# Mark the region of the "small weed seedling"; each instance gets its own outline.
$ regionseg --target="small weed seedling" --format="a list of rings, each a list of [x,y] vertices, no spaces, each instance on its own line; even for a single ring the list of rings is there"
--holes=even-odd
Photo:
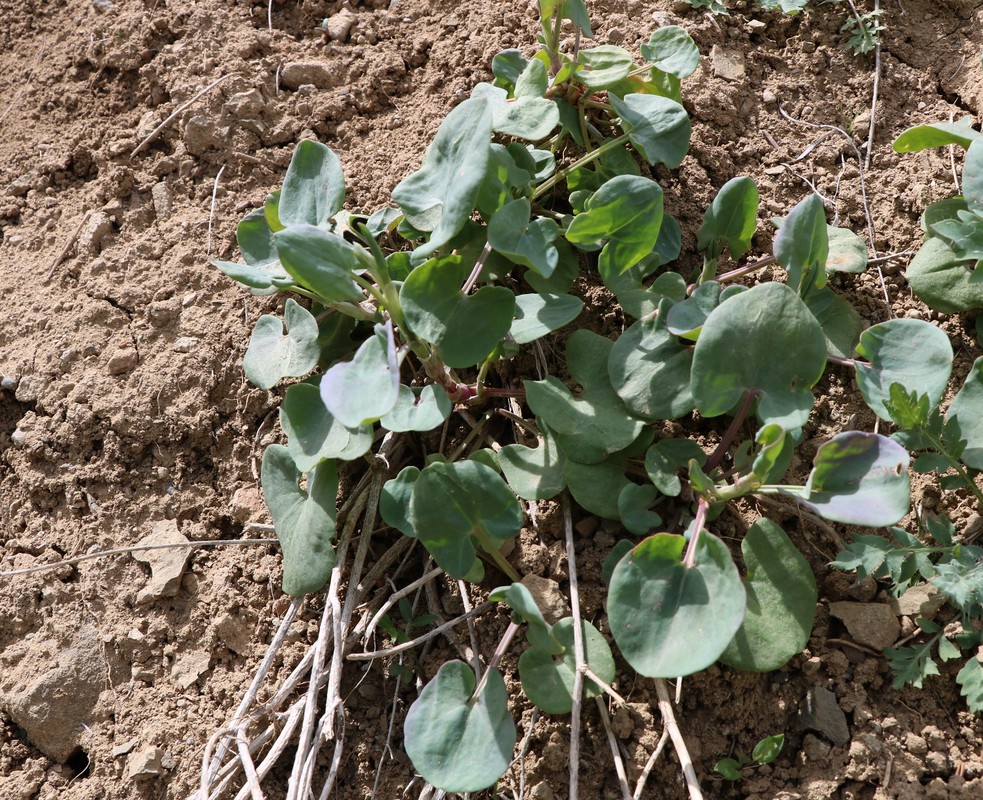
[[[494,82],[481,84],[444,119],[420,166],[393,189],[393,205],[367,214],[344,211],[345,184],[339,159],[326,146],[307,140],[296,147],[281,190],[239,224],[237,236],[244,263],[214,262],[218,268],[259,295],[288,293],[282,314],[259,317],[243,362],[248,380],[267,390],[288,379],[278,418],[287,443],[269,445],[262,458],[262,486],[283,551],[283,589],[294,597],[321,590],[333,572],[340,464],[365,459],[388,478],[365,512],[420,544],[449,577],[474,584],[507,581],[487,596],[510,607],[511,623],[484,670],[457,660],[445,662],[408,711],[404,728],[405,750],[424,779],[446,791],[471,792],[494,785],[512,761],[516,732],[499,663],[516,632],[526,631],[518,673],[527,699],[547,714],[568,714],[580,698],[607,690],[616,673],[612,645],[641,676],[674,679],[720,662],[746,670],[774,670],[802,650],[811,630],[817,597],[814,575],[781,526],[764,517],[749,527],[736,556],[712,528],[727,503],[757,494],[788,498],[829,521],[873,527],[894,525],[909,512],[909,446],[964,481],[983,447],[983,424],[965,411],[983,382],[978,370],[940,428],[932,415],[947,382],[953,354],[946,335],[927,322],[903,318],[865,328],[857,311],[827,283],[830,275],[866,269],[867,249],[857,235],[828,225],[820,198],[808,196],[780,221],[771,256],[740,267],[757,227],[759,193],[751,179],[738,176],[721,187],[696,234],[703,268],[686,277],[674,268],[683,238],[652,169],[673,170],[686,158],[692,124],[681,102],[681,82],[697,68],[700,53],[682,27],[661,27],[641,48],[642,64],[618,46],[603,45],[568,54],[558,48],[564,19],[591,36],[583,0],[540,0],[541,50],[530,59],[513,49],[494,57]],[[523,503],[554,499],[620,525],[625,532],[604,563],[610,643],[595,626],[571,617],[548,624],[503,548],[524,526]],[[814,406],[812,388],[831,365],[854,376],[863,399],[885,420],[904,420],[907,438],[844,430],[820,446],[804,486],[784,481]],[[516,356],[576,319],[585,306],[574,285],[603,283],[632,323],[614,340],[582,328],[567,336],[561,362],[519,375]],[[720,424],[710,453],[687,436],[664,436],[664,420],[679,420],[683,431],[694,413]],[[786,280],[744,285],[738,280],[776,262]],[[453,416],[471,434],[448,443],[438,434]],[[753,757],[758,763],[782,744],[773,739]],[[389,636],[398,643],[406,628],[393,624]],[[403,610],[411,627],[424,622]]]
[[[714,771],[724,779],[730,781],[740,780],[742,776],[742,770],[748,767],[761,766],[771,763],[780,755],[784,745],[784,734],[777,734],[763,739],[757,743],[750,756],[741,753],[737,753],[737,758],[731,757],[722,759],[715,764]]]

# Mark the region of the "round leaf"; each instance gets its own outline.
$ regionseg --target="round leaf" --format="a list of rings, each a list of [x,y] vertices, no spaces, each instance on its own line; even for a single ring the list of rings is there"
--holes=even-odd
[[[708,317],[697,342],[693,358],[691,386],[697,409],[706,417],[718,416],[729,411],[740,402],[745,392],[754,392],[758,397],[757,414],[762,423],[776,423],[787,430],[802,427],[806,422],[814,400],[809,388],[819,380],[826,363],[825,337],[817,320],[794,292],[784,284],[771,282],[760,284],[741,294],[739,300],[721,303]]]
[[[391,411],[397,402],[399,391],[399,371],[391,323],[376,326],[375,333],[362,343],[351,361],[335,364],[324,375],[320,384],[320,395],[329,412],[343,425],[350,428],[357,428],[374,422]]]
[[[487,232],[488,242],[496,251],[517,263],[528,267],[544,277],[549,278],[558,266],[559,256],[555,243],[559,229],[556,222],[547,218],[540,218],[530,221],[530,201],[524,197],[504,204],[490,219]]]
[[[360,289],[354,284],[353,271],[359,266],[354,247],[340,236],[310,225],[299,224],[288,227],[272,235],[277,253],[284,268],[298,283],[312,291],[326,302],[360,302],[365,298]]]
[[[741,627],[721,657],[724,663],[744,670],[765,672],[778,669],[803,649],[811,633],[818,593],[815,578],[809,565],[780,527],[769,519],[760,519],[752,525],[743,539],[741,547],[746,570],[744,581],[747,597],[746,613]]]
[[[562,327],[577,317],[583,309],[583,301],[575,296],[564,294],[523,294],[515,297],[515,318],[509,333],[516,344],[526,344]]]
[[[936,236],[927,240],[912,259],[905,272],[905,277],[917,297],[934,310],[945,313],[959,313],[983,307],[983,283],[971,281],[973,263],[959,257],[948,243]]]
[[[322,226],[342,208],[345,196],[345,185],[341,164],[337,157],[326,145],[310,140],[304,140],[294,149],[279,198],[277,213],[282,226],[288,226],[303,223]]]
[[[471,697],[476,687],[475,677],[470,668],[461,661],[446,662],[408,710],[404,726],[405,748],[416,770],[431,784],[448,792],[475,792],[492,786],[505,772],[511,762],[516,741],[516,729],[507,707],[508,696],[504,682],[497,670],[490,670],[478,696]]]
[[[561,654],[554,656],[542,648],[532,647],[524,652],[518,662],[519,675],[525,693],[534,704],[543,711],[550,714],[569,714],[572,709],[573,686],[576,667],[573,636],[573,619],[568,617],[558,621],[552,628],[554,636],[564,648]],[[588,621],[582,620],[582,625],[585,661],[593,673],[606,683],[612,683],[616,673],[614,660],[609,646],[600,632]],[[585,679],[583,686],[584,696],[590,698],[598,695],[604,690],[591,680]]]
[[[868,405],[882,419],[891,420],[884,402],[890,399],[890,386],[898,382],[906,391],[928,396],[931,408],[938,405],[946,389],[952,365],[953,351],[947,335],[935,325],[918,319],[897,318],[873,326],[862,333],[856,352],[870,363],[856,362],[856,377],[860,391]]]
[[[678,25],[667,25],[656,30],[647,43],[641,45],[641,52],[644,58],[655,67],[680,79],[688,77],[698,68],[700,55],[697,46],[687,31]]]
[[[287,391],[279,412],[280,422],[288,441],[287,448],[297,468],[304,473],[324,459],[328,458],[351,461],[369,452],[373,439],[372,427],[367,425],[354,430],[347,428],[336,420],[327,409],[321,399],[319,389],[308,382],[292,385]]]
[[[708,257],[715,258],[722,252],[723,244],[727,244],[732,258],[739,259],[749,248],[757,223],[757,213],[759,194],[756,186],[750,178],[741,176],[732,179],[723,185],[705,213],[704,220],[697,234],[697,245],[700,250],[708,250]]]
[[[682,537],[661,533],[648,538],[630,551],[615,568],[609,588],[608,611],[612,634],[625,659],[639,673],[647,677],[671,678],[691,674],[706,668],[719,658],[741,625],[745,611],[746,595],[737,570],[724,543],[704,530],[697,548],[696,567],[685,567],[680,560],[685,543]]]
[[[691,131],[691,123],[688,114],[683,106],[673,100],[656,95],[633,93],[621,99],[611,94],[608,99],[621,119],[621,127],[628,135],[634,147],[650,165],[661,163],[672,169],[680,165],[688,150]]]
[[[543,438],[538,448],[530,448],[520,444],[513,444],[503,447],[499,453],[499,461],[502,472],[514,492],[520,497],[527,500],[543,500],[553,498],[566,487],[563,471],[564,457],[558,448],[553,433],[542,425]]]

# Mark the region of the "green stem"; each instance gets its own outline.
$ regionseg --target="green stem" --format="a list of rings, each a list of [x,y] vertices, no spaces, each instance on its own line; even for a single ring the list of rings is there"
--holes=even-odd
[[[983,506],[983,493],[969,475],[958,460],[953,457],[947,450],[943,442],[926,431],[922,428],[922,433],[936,451],[948,460],[950,465],[956,472],[966,485],[972,492],[981,506]]]
[[[521,577],[511,565],[510,565],[490,538],[485,532],[479,529],[475,532],[475,536],[483,552],[490,557],[503,573],[507,575],[513,582],[521,582]]]
[[[533,199],[540,197],[567,178],[571,173],[598,159],[606,153],[623,146],[630,141],[628,134],[624,134],[616,138],[609,140],[554,175],[536,188],[533,194]]]
[[[731,445],[749,413],[755,394],[753,390],[746,390],[740,407],[723,437],[706,463],[706,472],[711,471],[719,466],[727,450]]]

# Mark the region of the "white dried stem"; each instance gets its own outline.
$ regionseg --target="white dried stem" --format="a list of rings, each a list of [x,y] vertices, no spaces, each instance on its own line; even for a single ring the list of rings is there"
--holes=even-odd
[[[633,800],[642,800],[643,793],[648,779],[655,765],[669,738],[669,731],[667,726],[664,726],[662,734],[655,748],[649,757],[638,779],[633,796]]]
[[[668,731],[682,768],[685,782],[689,793],[690,800],[703,800],[704,797],[690,756],[683,736],[675,719],[667,685],[664,679],[655,679],[659,710]]]
[[[575,669],[572,700],[569,781],[569,800],[579,800],[579,762],[581,714],[585,660],[582,625],[580,613],[579,592],[576,570],[576,560],[574,543],[572,518],[569,499],[565,494],[562,499],[568,566],[568,573],[574,637]]]
[[[614,762],[620,790],[622,795],[622,800],[633,800],[628,783],[626,771],[617,740],[611,727],[610,720],[606,705],[601,697],[596,697],[595,699],[607,737]]]

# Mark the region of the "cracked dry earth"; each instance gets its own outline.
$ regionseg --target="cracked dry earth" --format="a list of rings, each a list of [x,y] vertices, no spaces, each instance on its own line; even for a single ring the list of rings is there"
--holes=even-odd
[[[240,365],[253,323],[277,301],[250,297],[208,265],[207,257],[236,258],[234,225],[280,184],[294,144],[309,136],[331,145],[345,165],[350,209],[373,209],[413,169],[443,116],[489,73],[491,57],[506,46],[532,51],[536,4],[439,0],[285,0],[271,4],[249,0],[0,0],[0,567],[10,571],[136,543],[242,539],[249,522],[269,522],[256,482],[256,456],[273,440],[279,394],[250,387]],[[235,710],[284,611],[278,547],[259,544],[108,557],[0,580],[0,799],[185,798],[196,789],[205,741]],[[918,217],[924,205],[953,193],[950,155],[942,150],[899,157],[889,143],[909,125],[981,113],[983,5],[965,0],[887,2],[875,130],[864,184],[853,143],[865,157],[874,63],[842,50],[845,6],[815,5],[794,19],[738,1],[729,16],[715,18],[677,2],[589,1],[598,40],[635,49],[661,24],[680,24],[692,34],[705,58],[683,89],[694,124],[692,152],[677,173],[658,176],[684,232],[683,271],[695,268],[695,230],[716,188],[738,173],[752,176],[762,190],[762,219],[787,212],[812,185],[827,198],[831,217],[867,237],[878,254],[907,250],[919,242]],[[776,674],[759,675],[714,668],[687,681],[678,715],[708,798],[974,798],[983,795],[983,724],[964,707],[949,667],[919,690],[895,691],[879,647],[911,629],[913,610],[889,607],[874,586],[858,587],[827,566],[838,550],[834,537],[803,522],[790,508],[782,521],[816,569],[822,598],[808,649]],[[347,745],[336,795],[345,798],[375,797],[400,798],[414,777],[398,733],[415,686],[396,693],[383,664],[346,677]],[[532,714],[517,691],[513,711],[529,747],[500,784],[505,797],[566,797],[569,723]],[[875,272],[845,278],[844,288],[869,324],[893,314],[937,321],[954,342],[958,378],[979,353],[970,321],[939,318],[911,297],[901,269],[887,269],[883,287]],[[620,664],[616,685],[629,704],[613,710],[612,726],[634,781],[661,735],[653,687]],[[567,590],[559,512],[547,504],[518,544],[517,564]],[[600,564],[617,535],[589,520],[579,527],[577,549],[584,613],[605,629]],[[584,798],[619,798],[605,733],[595,712],[585,719],[580,791]],[[836,375],[823,384],[813,437],[874,424]],[[712,774],[715,761],[780,731],[788,735],[783,756],[734,784]],[[311,597],[272,667],[275,678],[287,674],[314,639],[323,598]],[[685,798],[676,756],[663,754],[649,780],[646,798]],[[975,509],[927,490],[916,501],[946,510],[962,529],[976,525]],[[497,611],[478,626],[481,650],[490,653],[507,619]],[[416,669],[425,681],[454,650],[439,639]],[[614,331],[621,319],[598,301],[583,325]],[[452,586],[441,592],[444,613],[457,614],[462,600]],[[287,775],[273,772],[265,796],[283,796]],[[723,518],[721,534],[739,534],[746,520]],[[334,20],[329,36],[316,29],[323,18]],[[385,748],[391,714],[397,734]]]

